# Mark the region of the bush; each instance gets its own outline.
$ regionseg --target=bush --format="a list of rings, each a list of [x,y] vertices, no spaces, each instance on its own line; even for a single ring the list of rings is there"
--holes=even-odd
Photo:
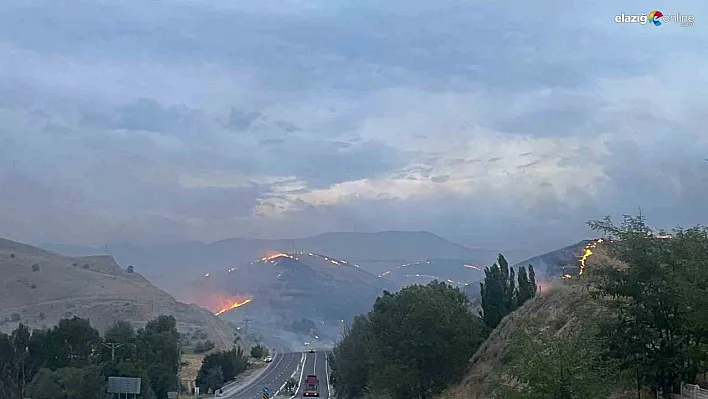
[[[11,316],[10,321],[15,322],[20,321],[21,317],[22,316],[18,313],[12,313]]]
[[[194,352],[197,353],[203,353],[208,351],[214,348],[216,344],[208,340],[203,342],[199,342],[195,345]]]
[[[250,353],[252,358],[260,359],[266,356],[267,349],[263,346],[259,344],[257,345],[252,347]]]
[[[89,265],[87,264],[83,264],[82,267],[84,269],[89,269]]]
[[[40,270],[40,266],[39,263],[36,263],[32,265],[31,268],[33,272],[36,272]]]
[[[40,320],[44,320],[46,318],[46,314],[44,312],[40,312],[39,314],[39,318]]]
[[[221,388],[225,382],[231,381],[239,374],[246,370],[248,363],[247,359],[244,355],[242,348],[240,346],[228,351],[219,351],[205,356],[196,379],[196,385],[204,389],[205,393],[208,388],[216,389]]]
[[[127,272],[129,273],[133,273],[134,271],[134,267],[133,265],[129,265],[127,268]]]

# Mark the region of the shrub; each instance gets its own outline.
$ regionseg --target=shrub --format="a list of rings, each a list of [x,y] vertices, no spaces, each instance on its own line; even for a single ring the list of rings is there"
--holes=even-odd
[[[206,341],[197,343],[195,346],[194,351],[196,353],[203,353],[208,351],[214,348],[216,344],[208,340]]]

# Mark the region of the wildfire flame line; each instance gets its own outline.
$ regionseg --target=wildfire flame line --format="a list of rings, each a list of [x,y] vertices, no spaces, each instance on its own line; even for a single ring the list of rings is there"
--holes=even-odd
[[[238,301],[233,303],[233,304],[228,307],[221,310],[214,314],[217,316],[224,313],[225,312],[245,305],[251,302],[253,298],[250,298],[243,301],[239,302]]]
[[[592,250],[596,248],[598,244],[602,243],[604,240],[601,238],[587,244],[584,249],[584,253],[580,259],[579,275],[582,275],[586,267],[586,262],[589,257],[594,254]]]

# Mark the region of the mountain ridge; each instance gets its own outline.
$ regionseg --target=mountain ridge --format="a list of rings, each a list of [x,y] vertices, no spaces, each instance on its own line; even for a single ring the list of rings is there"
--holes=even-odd
[[[55,324],[62,318],[77,316],[89,318],[94,326],[103,331],[119,320],[126,320],[139,327],[160,314],[169,314],[175,316],[181,333],[188,335],[204,335],[218,346],[227,349],[231,347],[237,335],[228,323],[215,317],[208,311],[199,307],[179,302],[166,292],[157,288],[139,273],[121,268],[112,256],[98,255],[78,257],[67,257],[25,244],[0,238],[0,292],[0,331],[10,331],[21,322],[33,328],[41,328]]]

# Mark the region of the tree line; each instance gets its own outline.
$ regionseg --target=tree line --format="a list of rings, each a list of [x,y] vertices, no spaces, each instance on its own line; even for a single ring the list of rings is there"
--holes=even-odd
[[[352,324],[344,329],[342,338],[330,354],[331,382],[339,399],[355,399],[373,397],[386,397],[392,399],[431,398],[462,377],[466,370],[469,359],[502,318],[536,294],[535,276],[532,267],[529,274],[522,266],[517,277],[501,254],[497,263],[485,270],[485,278],[481,286],[483,302],[480,314],[473,314],[469,308],[469,299],[458,289],[444,283],[435,281],[427,285],[411,285],[394,294],[386,291],[375,302],[370,313],[355,318]]]
[[[136,331],[129,322],[120,321],[106,331],[103,337],[91,325],[89,320],[76,317],[62,320],[52,328],[31,330],[21,323],[11,334],[0,334],[0,397],[7,398],[31,397],[35,399],[102,399],[111,397],[106,391],[107,376],[142,377],[142,397],[146,399],[166,397],[167,392],[179,390],[177,374],[180,360],[179,337],[174,317],[161,315]]]

